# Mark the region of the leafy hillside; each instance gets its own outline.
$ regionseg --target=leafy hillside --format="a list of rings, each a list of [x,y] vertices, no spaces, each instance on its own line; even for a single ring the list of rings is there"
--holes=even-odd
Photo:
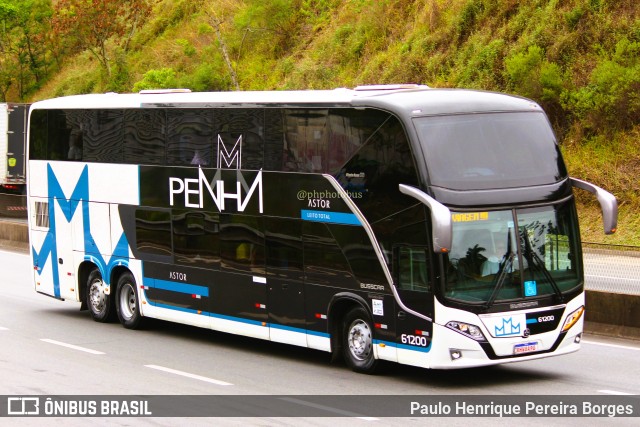
[[[159,87],[187,87],[197,91],[218,90],[297,89],[351,87],[361,84],[415,82],[437,87],[465,87],[514,93],[535,99],[546,109],[557,133],[571,174],[594,182],[617,194],[621,208],[618,235],[604,238],[597,208],[589,196],[580,196],[584,240],[640,245],[640,143],[640,4],[634,0],[233,0],[130,0],[129,20],[123,20],[124,12],[113,13],[113,26],[119,22],[126,28],[103,40],[104,57],[100,58],[99,37],[83,39],[83,29],[71,25],[63,18],[79,20],[81,5],[93,3],[124,3],[107,0],[55,0],[23,0],[0,0],[0,16],[8,16],[6,4],[39,5],[43,19],[33,20],[34,32],[48,31],[38,81],[30,84],[28,72],[19,92],[15,82],[2,92],[8,97],[20,95],[31,100],[78,93],[112,91],[122,92]],[[87,20],[100,29],[109,21],[91,16]],[[9,63],[4,48],[2,65]]]

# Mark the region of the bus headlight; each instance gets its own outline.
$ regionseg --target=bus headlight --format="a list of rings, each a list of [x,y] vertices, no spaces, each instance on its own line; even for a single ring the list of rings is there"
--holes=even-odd
[[[562,332],[566,332],[568,330],[580,319],[584,312],[584,306],[582,306],[576,310],[567,316],[567,317],[563,326],[562,331]]]
[[[486,341],[485,337],[479,327],[475,325],[462,322],[450,321],[445,326],[449,328],[468,337],[477,341]]]

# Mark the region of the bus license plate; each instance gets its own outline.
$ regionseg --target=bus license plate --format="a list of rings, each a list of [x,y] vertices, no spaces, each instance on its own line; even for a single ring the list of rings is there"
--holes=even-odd
[[[530,342],[526,343],[516,344],[514,347],[514,354],[519,354],[532,352],[537,351],[537,342]]]

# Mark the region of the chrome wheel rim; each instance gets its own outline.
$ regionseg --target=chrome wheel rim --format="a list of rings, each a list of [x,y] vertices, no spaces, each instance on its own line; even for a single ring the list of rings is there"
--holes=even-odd
[[[89,287],[89,301],[92,312],[99,314],[103,312],[105,308],[105,304],[106,296],[104,292],[104,288],[102,280],[94,280]]]
[[[371,331],[367,323],[363,320],[357,319],[350,325],[347,340],[350,352],[353,357],[360,361],[368,360],[372,350],[372,338]]]
[[[135,290],[131,284],[127,284],[123,286],[120,295],[120,303],[121,313],[122,317],[126,319],[131,319],[135,315],[136,311],[136,297]]]

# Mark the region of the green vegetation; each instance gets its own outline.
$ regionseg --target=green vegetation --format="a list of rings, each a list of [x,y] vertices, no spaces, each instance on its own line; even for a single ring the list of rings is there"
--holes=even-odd
[[[0,21],[4,24],[0,40],[0,97],[9,100],[34,100],[76,93],[135,90],[178,86],[198,90],[318,89],[384,83],[423,83],[435,87],[463,87],[513,93],[534,99],[544,107],[556,131],[571,175],[592,181],[615,193],[620,203],[619,233],[609,238],[603,235],[597,206],[589,195],[580,195],[583,240],[640,245],[640,143],[640,4],[633,0],[382,0],[133,0],[126,2],[103,0],[104,10],[86,10],[94,2],[86,0],[0,0]],[[76,26],[82,19],[95,25]]]

